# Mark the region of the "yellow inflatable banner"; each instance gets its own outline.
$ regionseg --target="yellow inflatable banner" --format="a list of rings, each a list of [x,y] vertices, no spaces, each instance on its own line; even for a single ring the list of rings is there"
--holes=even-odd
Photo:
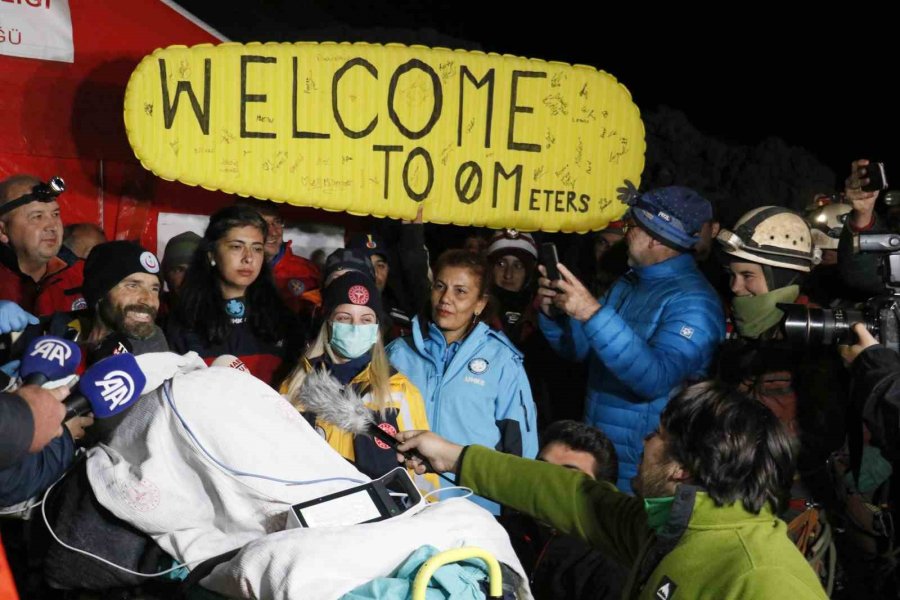
[[[644,125],[628,91],[610,75],[591,67],[472,52],[389,45],[318,43],[274,44],[230,44],[163,48],[144,58],[130,77],[125,96],[124,118],[130,145],[144,166],[160,177],[230,193],[349,213],[411,219],[422,202],[427,222],[546,231],[587,231],[601,228],[625,211],[615,194],[626,178],[637,185],[644,165]]]

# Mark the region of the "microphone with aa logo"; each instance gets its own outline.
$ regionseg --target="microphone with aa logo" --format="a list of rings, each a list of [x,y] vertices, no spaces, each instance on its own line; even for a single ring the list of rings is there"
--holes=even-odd
[[[25,385],[42,385],[47,382],[57,380],[74,374],[81,360],[81,349],[71,341],[55,336],[40,336],[31,341],[27,347],[21,361],[20,373]]]
[[[66,411],[65,422],[73,417],[93,412],[95,418],[102,419],[109,418],[129,408],[140,395],[146,384],[146,378],[132,354],[126,353],[110,356],[97,362],[82,375],[76,391],[64,400]]]

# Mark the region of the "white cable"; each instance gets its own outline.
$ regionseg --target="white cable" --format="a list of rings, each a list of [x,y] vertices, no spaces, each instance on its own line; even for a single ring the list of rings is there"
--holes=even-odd
[[[169,569],[156,573],[150,574],[137,572],[123,567],[101,557],[81,549],[76,548],[65,543],[56,535],[49,523],[46,513],[46,500],[50,492],[59,480],[56,480],[46,491],[41,502],[41,512],[45,526],[55,541],[65,548],[76,553],[92,558],[121,571],[140,577],[152,578],[157,577],[176,571],[189,565],[198,564],[216,557],[218,555],[192,561],[177,565]]]
[[[423,500],[433,495],[439,494],[446,491],[455,490],[462,490],[467,492],[464,496],[453,496],[455,497],[459,497],[464,499],[474,495],[474,491],[470,488],[463,486],[449,486],[436,489],[429,492],[422,496]]]
[[[65,543],[56,535],[49,523],[46,513],[46,500],[51,490],[62,478],[62,477],[48,487],[39,503],[27,508],[31,508],[40,505],[42,517],[48,531],[55,541],[65,548],[76,553],[92,558],[121,571],[140,577],[153,578],[168,574],[191,565],[199,564],[216,557],[217,555],[179,564],[166,570],[151,574],[137,572],[121,566],[101,557],[81,549],[76,548]],[[327,481],[346,480],[358,483],[366,483],[363,481],[345,477],[339,477],[305,481],[291,481],[257,474],[241,472],[226,465],[211,455],[196,437],[175,406],[168,388],[164,387],[164,393],[170,406],[183,427],[205,457],[214,464],[233,476],[245,476],[269,480],[294,485],[302,485]],[[440,489],[431,492],[422,498],[440,491]],[[283,500],[272,498],[278,502],[287,504]],[[470,496],[472,492],[467,488],[458,488],[468,490]],[[442,489],[455,489],[450,487]]]
[[[28,511],[41,505],[43,501],[42,500],[23,507],[19,507],[19,505],[14,505],[11,507],[7,507],[1,510],[0,511],[0,515],[9,515],[18,514],[23,512]]]
[[[334,477],[309,480],[288,480],[260,474],[244,472],[225,464],[214,456],[205,448],[176,407],[173,396],[170,392],[172,382],[169,380],[164,383],[162,390],[166,400],[179,422],[195,445],[205,457],[225,472],[233,476],[255,478],[290,485],[307,485],[335,481],[349,481],[355,484],[364,484],[368,481],[347,477]]]
[[[0,511],[0,515],[18,514],[22,512],[27,511],[42,505],[44,501],[42,497],[42,499],[24,507],[18,508],[18,504],[11,507],[6,507]],[[83,448],[75,448],[72,464],[73,466],[85,451]],[[51,485],[50,488],[54,486],[66,476],[71,469],[71,464],[63,474],[58,477]],[[44,496],[46,498],[46,492]]]

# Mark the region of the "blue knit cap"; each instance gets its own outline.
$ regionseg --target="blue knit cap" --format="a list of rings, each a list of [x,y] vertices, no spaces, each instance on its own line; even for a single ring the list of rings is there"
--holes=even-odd
[[[679,186],[672,186],[651,190],[639,195],[632,200],[629,213],[639,225],[653,235],[657,236],[677,249],[684,251],[690,251],[699,239],[699,233],[702,225],[713,218],[713,211],[710,203],[696,192],[688,188]]]

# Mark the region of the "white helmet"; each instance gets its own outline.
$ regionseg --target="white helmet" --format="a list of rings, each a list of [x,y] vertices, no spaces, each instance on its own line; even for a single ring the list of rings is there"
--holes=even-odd
[[[717,237],[727,254],[755,263],[806,272],[821,261],[821,251],[814,246],[809,226],[800,215],[786,208],[775,206],[765,206],[753,210],[743,215],[736,224],[733,231],[722,229]]]
[[[814,244],[821,249],[837,249],[841,232],[849,214],[852,210],[852,205],[835,203],[826,205],[807,213],[806,219],[810,226]]]

